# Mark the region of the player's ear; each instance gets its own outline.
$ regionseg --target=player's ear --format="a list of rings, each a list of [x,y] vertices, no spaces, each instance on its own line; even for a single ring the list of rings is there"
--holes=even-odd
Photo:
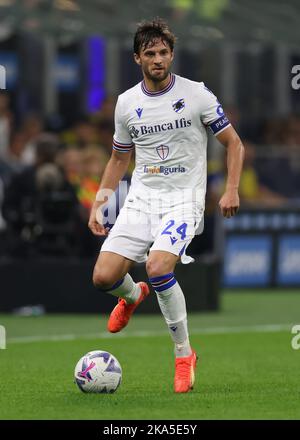
[[[139,65],[141,65],[141,62],[139,54],[135,53],[134,54],[134,58],[135,62]]]

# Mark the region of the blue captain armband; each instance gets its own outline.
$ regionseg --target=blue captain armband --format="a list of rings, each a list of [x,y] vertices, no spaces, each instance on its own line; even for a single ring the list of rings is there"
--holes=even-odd
[[[216,135],[218,134],[231,124],[230,123],[226,115],[224,115],[222,116],[208,125],[209,128],[214,135]]]

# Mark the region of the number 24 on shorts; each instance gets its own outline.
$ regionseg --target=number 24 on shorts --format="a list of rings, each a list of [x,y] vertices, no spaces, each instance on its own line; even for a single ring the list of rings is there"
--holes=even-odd
[[[186,236],[187,223],[182,223],[181,225],[176,228],[176,232],[180,235],[181,239],[182,240],[183,240],[187,237]],[[163,234],[169,235],[173,235],[173,232],[170,231],[173,226],[175,225],[175,221],[173,220],[169,220],[166,224],[166,226],[164,230],[162,231],[161,235],[165,235]]]

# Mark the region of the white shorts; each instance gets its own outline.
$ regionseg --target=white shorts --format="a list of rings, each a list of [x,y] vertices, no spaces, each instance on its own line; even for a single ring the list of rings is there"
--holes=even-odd
[[[159,210],[149,208],[149,204],[144,195],[142,198],[134,192],[129,192],[124,204],[114,224],[102,246],[101,251],[107,251],[116,253],[136,262],[141,263],[146,261],[148,253],[153,250],[166,251],[176,255],[181,256],[181,262],[185,264],[195,261],[190,257],[185,254],[187,247],[193,238],[196,231],[203,230],[203,216],[204,208],[192,202],[185,203],[184,205],[176,204]]]

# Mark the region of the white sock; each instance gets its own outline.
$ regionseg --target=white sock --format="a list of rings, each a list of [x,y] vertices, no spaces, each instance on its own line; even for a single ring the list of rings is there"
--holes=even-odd
[[[192,352],[189,341],[187,322],[187,318],[185,298],[181,288],[175,278],[174,273],[170,273],[163,276],[151,278],[149,279],[153,287],[156,292],[159,305],[168,327],[171,337],[175,344],[175,357],[183,357],[190,356]]]
[[[116,283],[110,288],[104,291],[114,296],[120,297],[125,299],[128,304],[130,304],[136,302],[140,295],[141,291],[141,289],[139,285],[134,282],[131,276],[127,273],[124,278],[123,278]]]

